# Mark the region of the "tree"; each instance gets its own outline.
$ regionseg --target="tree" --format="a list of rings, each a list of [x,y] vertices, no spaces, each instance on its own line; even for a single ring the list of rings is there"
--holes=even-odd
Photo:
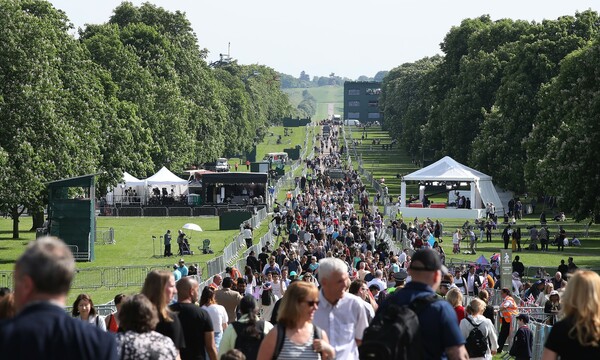
[[[570,213],[577,220],[582,220],[591,216],[594,220],[600,218],[600,190],[597,185],[600,181],[600,164],[597,160],[597,156],[600,151],[600,146],[597,140],[600,136],[600,71],[600,41],[597,40],[584,48],[573,52],[562,61],[558,76],[541,89],[541,108],[532,131],[526,142],[527,156],[526,177],[528,185],[538,193],[558,196],[561,209]]]
[[[100,119],[105,116],[105,107],[103,103],[103,89],[97,75],[96,68],[77,41],[68,34],[69,24],[63,13],[53,8],[49,3],[30,0],[16,1],[0,0],[0,30],[3,35],[0,39],[0,97],[2,101],[0,108],[0,117],[3,125],[0,129],[0,158],[4,163],[0,180],[1,209],[9,212],[13,220],[13,238],[19,238],[18,218],[26,207],[32,213],[39,213],[44,202],[45,183],[52,180],[93,172],[97,169],[99,155]]]
[[[308,82],[310,81],[310,77],[305,71],[301,71],[300,75],[299,80]]]

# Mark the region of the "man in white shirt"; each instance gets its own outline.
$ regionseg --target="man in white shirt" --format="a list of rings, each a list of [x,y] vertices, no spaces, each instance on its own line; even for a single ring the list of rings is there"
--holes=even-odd
[[[320,305],[315,313],[313,322],[329,335],[330,344],[335,348],[337,359],[359,359],[358,348],[362,340],[364,331],[368,324],[366,313],[360,299],[356,296],[348,293],[349,279],[346,266],[342,260],[335,258],[324,258],[319,261],[319,279],[322,286],[319,295]]]
[[[383,272],[379,269],[375,271],[375,278],[368,282],[367,287],[369,287],[372,285],[376,285],[378,286],[380,291],[384,291],[387,287],[387,283],[382,279],[383,277]]]

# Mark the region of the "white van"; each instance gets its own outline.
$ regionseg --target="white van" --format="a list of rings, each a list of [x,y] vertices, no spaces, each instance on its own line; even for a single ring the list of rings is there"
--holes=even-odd
[[[347,126],[358,126],[360,125],[360,121],[356,119],[348,119],[344,120],[344,125]]]
[[[286,164],[288,160],[288,154],[285,152],[274,152],[270,153],[267,153],[263,159],[264,161],[268,161],[275,164]]]

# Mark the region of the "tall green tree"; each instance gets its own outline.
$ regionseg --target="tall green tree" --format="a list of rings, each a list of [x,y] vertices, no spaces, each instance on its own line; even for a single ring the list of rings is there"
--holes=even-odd
[[[570,53],[582,47],[597,34],[599,21],[596,12],[587,11],[573,16],[565,16],[555,20],[547,20],[539,24],[533,24],[527,32],[520,37],[518,41],[507,44],[498,51],[498,58],[508,59],[504,68],[500,87],[497,92],[494,111],[487,114],[482,125],[484,129],[476,144],[471,158],[474,164],[484,171],[494,174],[494,179],[501,185],[519,192],[526,191],[525,179],[523,175],[526,156],[523,140],[528,137],[539,111],[539,103],[538,94],[542,85],[558,74],[560,61]]]
[[[541,89],[540,96],[540,110],[531,134],[524,143],[527,150],[526,179],[529,187],[537,193],[558,196],[560,208],[570,214],[579,221],[592,216],[597,222],[600,217],[600,163],[597,159],[600,152],[600,124],[599,120],[600,114],[600,39],[569,55],[562,61],[559,75]]]
[[[103,102],[103,89],[94,64],[89,59],[83,48],[68,33],[69,25],[64,13],[56,10],[47,2],[29,0],[17,1],[0,0],[0,31],[3,35],[0,39],[0,118],[3,122],[0,131],[0,159],[4,159],[3,175],[0,179],[0,196],[2,209],[9,212],[13,220],[13,238],[19,238],[18,224],[22,209],[27,208],[31,212],[38,213],[44,202],[45,182],[96,171],[100,152],[99,142],[101,125],[106,109]]]

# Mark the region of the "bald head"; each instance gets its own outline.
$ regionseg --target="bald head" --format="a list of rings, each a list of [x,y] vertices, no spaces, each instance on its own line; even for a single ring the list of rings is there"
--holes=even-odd
[[[176,285],[178,296],[178,301],[181,302],[188,301],[193,302],[197,301],[197,296],[199,284],[193,277],[184,277],[177,281]]]

